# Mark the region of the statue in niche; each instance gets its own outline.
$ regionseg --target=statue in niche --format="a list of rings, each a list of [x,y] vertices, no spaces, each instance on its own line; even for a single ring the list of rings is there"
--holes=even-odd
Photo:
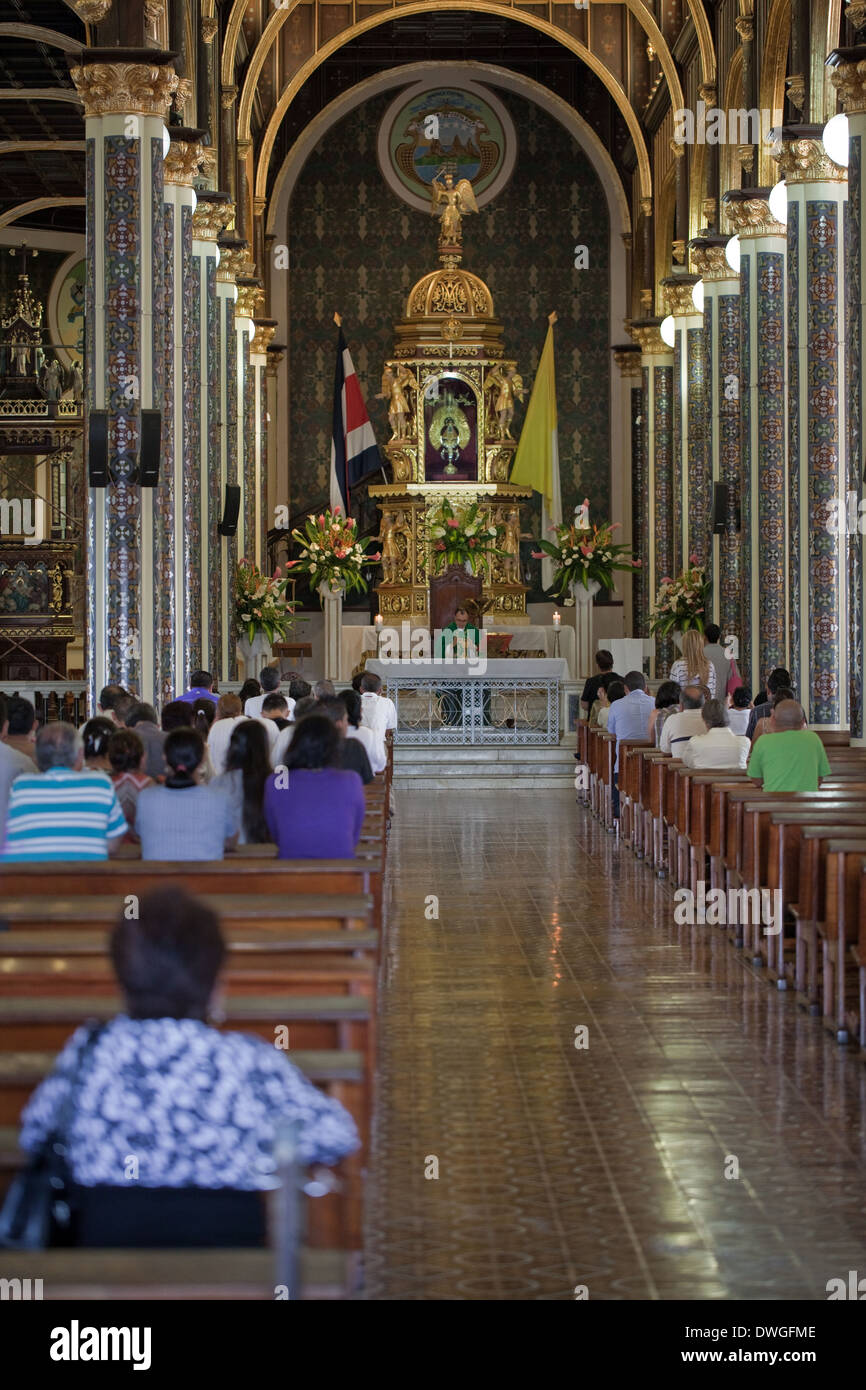
[[[486,389],[495,399],[491,402],[498,424],[498,436],[500,440],[514,439],[509,428],[514,416],[514,406],[515,398],[522,403],[523,399],[523,381],[513,366],[507,366],[503,363],[496,366],[488,375]]]
[[[407,424],[410,408],[407,391],[417,391],[418,385],[416,377],[406,365],[400,364],[396,372],[388,365],[383,372],[381,391],[375,399],[385,399],[389,401],[388,417],[392,430],[391,442],[407,438]]]
[[[399,519],[395,512],[383,512],[380,533],[376,540],[381,546],[381,560],[383,572],[383,583],[388,584],[397,583],[401,558],[397,535],[409,535],[408,529]]]

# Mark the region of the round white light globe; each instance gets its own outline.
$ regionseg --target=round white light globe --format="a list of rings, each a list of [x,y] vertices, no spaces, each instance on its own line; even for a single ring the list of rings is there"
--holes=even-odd
[[[194,214],[196,209],[198,200],[197,195],[194,189],[191,189],[191,198],[192,196],[191,208]]]
[[[848,116],[844,113],[839,113],[831,118],[824,127],[823,134],[823,142],[826,152],[835,163],[842,167],[848,167],[849,159],[848,147],[849,143],[849,127]]]
[[[215,267],[218,268],[220,264],[221,256],[220,250],[218,244],[215,248]]]
[[[768,197],[768,204],[773,217],[778,223],[787,224],[787,191],[785,181],[783,180],[775,184]]]
[[[667,315],[662,321],[659,327],[660,335],[664,343],[670,347],[674,347],[675,343],[675,323],[672,315]]]
[[[704,282],[701,279],[694,284],[692,291],[692,299],[695,307],[699,312],[703,313],[704,307]]]
[[[163,129],[163,158],[166,158],[170,148],[171,142],[170,134],[168,129],[164,124]]]
[[[725,257],[728,264],[735,272],[739,273],[740,269],[740,261],[741,257],[739,236],[734,235],[727,242],[725,248]]]

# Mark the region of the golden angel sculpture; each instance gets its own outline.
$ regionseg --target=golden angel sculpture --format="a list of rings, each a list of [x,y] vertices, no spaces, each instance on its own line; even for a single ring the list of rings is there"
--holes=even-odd
[[[487,377],[486,391],[491,394],[491,405],[498,424],[499,438],[503,440],[513,438],[510,428],[514,415],[514,407],[515,399],[522,403],[523,399],[523,381],[513,365],[502,363],[494,367]]]
[[[470,180],[463,178],[455,186],[451,173],[445,175],[443,183],[435,175],[431,182],[432,196],[431,214],[440,216],[440,230],[439,241],[440,245],[460,246],[462,242],[462,217],[468,213],[477,213],[479,209]],[[440,214],[439,204],[445,204]]]
[[[417,392],[418,388],[417,378],[405,364],[399,364],[396,373],[391,366],[386,366],[382,379],[381,390],[375,399],[386,399],[389,403],[388,415],[392,430],[391,442],[405,438],[407,434],[407,423],[410,412],[410,405],[406,392]]]

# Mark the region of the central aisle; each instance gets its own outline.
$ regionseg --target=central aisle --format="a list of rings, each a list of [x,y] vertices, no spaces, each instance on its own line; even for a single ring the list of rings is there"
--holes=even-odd
[[[866,1268],[866,1069],[743,964],[718,929],[675,926],[671,889],[614,842],[569,793],[474,794],[398,792],[390,850],[391,906],[380,1034],[379,1110],[368,1188],[367,1296],[373,1299],[569,1299],[585,1284],[590,1299],[826,1299],[826,1280]],[[438,921],[424,918],[429,895],[438,895]],[[587,1027],[587,1048],[575,1049],[575,1028]]]

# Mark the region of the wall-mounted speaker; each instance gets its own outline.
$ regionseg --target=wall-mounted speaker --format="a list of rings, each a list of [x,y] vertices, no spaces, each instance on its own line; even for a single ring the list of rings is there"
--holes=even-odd
[[[223,515],[218,527],[219,534],[225,536],[236,536],[240,504],[240,486],[235,484],[226,484],[225,491]]]
[[[712,516],[712,530],[714,534],[725,534],[727,529],[726,524],[730,502],[730,494],[731,490],[727,484],[715,483],[714,488]],[[734,508],[734,530],[739,532],[741,528],[740,508],[739,501],[735,499]]]
[[[158,485],[159,479],[161,444],[161,411],[152,409],[142,409],[141,414],[141,427],[139,461],[139,482],[141,487],[154,487]]]
[[[88,415],[88,479],[90,487],[106,487],[109,481],[108,468],[108,412],[101,410],[91,410]]]

